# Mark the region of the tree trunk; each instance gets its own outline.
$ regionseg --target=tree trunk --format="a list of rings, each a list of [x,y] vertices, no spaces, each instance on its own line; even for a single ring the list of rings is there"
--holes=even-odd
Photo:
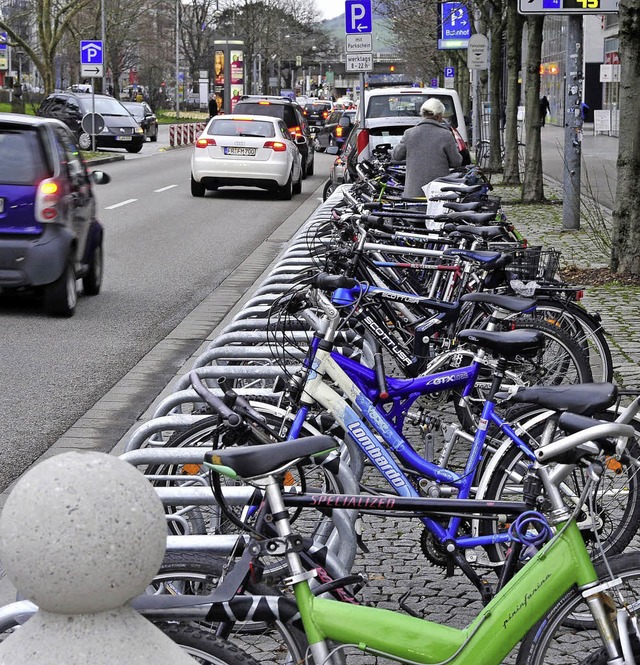
[[[501,7],[503,3],[494,1],[492,5],[493,9],[489,23],[491,36],[490,49],[490,62],[489,99],[491,111],[490,116],[490,149],[489,172],[498,173],[503,171],[502,152],[502,144],[500,128],[501,103],[500,90],[502,75],[502,45],[503,27]]]
[[[637,92],[638,82],[640,78],[640,8],[636,0],[621,0],[619,7],[620,28],[619,26],[621,64],[619,146],[617,164],[618,175],[613,223],[611,266],[612,272],[628,272],[640,275],[640,181],[638,177],[640,170],[640,98]]]
[[[539,106],[540,92],[540,74],[542,35],[544,15],[527,16],[528,38],[528,49],[526,66],[525,109],[526,136],[525,165],[522,193],[522,199],[524,203],[538,203],[544,201],[541,140],[541,123]]]
[[[505,185],[521,185],[518,144],[519,142],[517,113],[520,96],[519,92],[520,88],[518,78],[522,63],[522,36],[524,21],[524,16],[518,13],[516,0],[508,0],[506,9],[507,15],[507,50],[506,54],[507,62],[507,88],[505,118],[505,134],[504,138],[505,146],[504,172],[503,181]]]

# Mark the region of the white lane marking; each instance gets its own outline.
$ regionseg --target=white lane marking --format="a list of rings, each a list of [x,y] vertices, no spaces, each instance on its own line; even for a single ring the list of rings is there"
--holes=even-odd
[[[128,204],[137,201],[137,199],[129,199],[107,207],[104,209],[109,210],[114,209]]]
[[[154,190],[155,193],[163,192],[176,187],[178,186],[175,184],[171,184],[173,185],[166,186],[159,189]]]

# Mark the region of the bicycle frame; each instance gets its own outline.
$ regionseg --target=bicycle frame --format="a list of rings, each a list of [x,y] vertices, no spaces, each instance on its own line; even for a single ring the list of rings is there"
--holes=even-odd
[[[458,498],[465,499],[471,495],[477,467],[486,441],[488,425],[494,423],[510,436],[518,447],[534,461],[533,452],[495,412],[493,402],[487,401],[484,406],[481,420],[462,476],[426,460],[417,453],[411,445],[394,427],[337,362],[338,355],[319,348],[315,353],[301,399],[302,405],[295,417],[288,439],[297,438],[311,406],[315,401],[332,414],[344,429],[354,440],[398,494],[407,497],[417,497],[418,493],[393,456],[378,439],[365,422],[365,419],[405,464],[425,477],[458,488]],[[442,391],[442,387],[466,386],[469,392],[477,375],[478,364],[411,380],[390,380],[390,391],[395,390],[394,396],[398,398],[405,396],[413,402],[419,395]],[[452,541],[462,549],[509,541],[508,533],[484,536],[456,536],[462,518],[452,518],[446,528],[430,517],[423,517],[422,522],[441,542]],[[375,380],[372,371],[341,357],[339,362],[359,373],[358,379]],[[326,375],[342,390],[346,399],[323,381]],[[396,427],[400,426],[402,408],[399,401],[394,407],[398,411]],[[362,417],[353,407],[349,404],[355,404]]]

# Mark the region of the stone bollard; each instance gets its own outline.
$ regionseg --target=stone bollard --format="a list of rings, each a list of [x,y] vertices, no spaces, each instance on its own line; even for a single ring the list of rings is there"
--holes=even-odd
[[[0,556],[8,576],[22,595],[39,605],[40,611],[0,645],[0,665],[143,665],[193,665],[195,661],[169,638],[127,604],[130,599],[144,592],[158,570],[163,557],[166,541],[166,525],[162,504],[148,481],[134,468],[116,457],[94,452],[69,452],[49,458],[26,473],[18,482],[8,498],[0,518]]]

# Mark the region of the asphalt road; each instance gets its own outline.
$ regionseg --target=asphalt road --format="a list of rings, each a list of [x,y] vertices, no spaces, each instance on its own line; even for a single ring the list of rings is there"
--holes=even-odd
[[[147,143],[140,155],[127,155],[125,160],[98,167],[111,175],[112,183],[96,188],[99,216],[105,228],[105,273],[102,292],[97,297],[80,297],[75,316],[65,320],[46,317],[36,299],[0,296],[0,375],[3,379],[0,394],[0,420],[2,424],[0,482],[2,490],[36,460],[82,415],[168,333],[322,184],[329,170],[330,157],[318,154],[316,175],[303,182],[303,193],[289,202],[275,200],[271,194],[255,189],[224,189],[200,199],[191,197],[189,182],[191,148],[163,151],[166,141],[162,139],[156,144]],[[175,366],[158,369],[162,386],[186,358],[177,356]],[[132,423],[140,410],[143,405],[132,405]]]

